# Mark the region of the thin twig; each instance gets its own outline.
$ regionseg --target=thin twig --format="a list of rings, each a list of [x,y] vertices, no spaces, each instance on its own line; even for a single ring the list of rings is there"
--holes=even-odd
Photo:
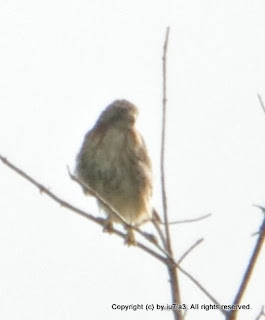
[[[179,224],[186,223],[190,223],[200,221],[205,219],[211,216],[212,214],[210,213],[205,215],[204,215],[197,218],[182,220],[169,222],[169,225]],[[161,223],[164,224],[164,222]]]
[[[158,221],[157,221],[154,219],[152,219],[152,223],[154,226],[159,236],[164,248],[165,248],[166,251],[167,246],[165,237],[162,230],[161,229],[159,224]]]
[[[178,261],[177,263],[178,265],[186,258],[188,254],[190,254],[191,251],[201,243],[205,240],[202,238],[198,240],[185,252]]]
[[[151,221],[156,230],[161,241],[164,249],[166,250],[167,246],[166,239],[164,234],[163,231],[160,226],[161,222],[162,222],[160,217],[158,213],[154,207],[152,210],[152,217]]]
[[[264,213],[264,217],[262,223],[260,227],[259,235],[255,246],[251,257],[244,275],[242,281],[235,298],[233,303],[234,305],[239,304],[240,304],[242,298],[246,290],[248,284],[250,280],[252,274],[254,270],[255,265],[257,262],[263,244],[265,239],[265,209],[261,207],[260,207]],[[238,310],[232,310],[229,315],[228,319],[231,320],[235,320],[237,316]]]
[[[265,114],[265,105],[264,105],[262,97],[258,94],[257,94],[260,104]]]

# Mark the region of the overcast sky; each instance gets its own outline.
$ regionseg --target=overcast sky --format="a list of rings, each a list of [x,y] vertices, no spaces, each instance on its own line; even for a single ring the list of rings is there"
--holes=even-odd
[[[262,214],[253,204],[265,205],[265,114],[258,103],[257,92],[265,99],[265,4],[263,0],[139,1],[117,0],[37,1],[0,0],[0,153],[63,198],[95,215],[100,214],[93,199],[85,197],[78,186],[68,178],[66,166],[74,170],[76,156],[84,135],[93,125],[101,111],[116,98],[125,98],[136,104],[140,111],[138,126],[145,139],[153,164],[155,189],[153,202],[160,212],[161,207],[159,161],[160,148],[162,85],[162,50],[166,27],[171,26],[168,53],[168,111],[166,153],[166,173],[170,220],[189,219],[212,212],[211,218],[197,223],[171,226],[175,252],[178,257],[202,236],[206,240],[186,258],[182,266],[199,280],[221,303],[232,303],[256,239],[251,235],[257,231],[262,220]],[[167,272],[163,265],[136,248],[128,248],[115,236],[106,234],[96,225],[62,208],[0,163],[0,319],[8,319],[116,319],[172,319],[171,313],[158,311],[114,311],[111,304],[163,304],[171,302]],[[240,319],[254,319],[264,302],[264,273],[265,255],[263,250],[242,304],[251,304],[252,310],[243,312]],[[210,300],[182,275],[181,286],[183,303],[209,304]],[[217,311],[190,311],[186,319],[223,319]]]

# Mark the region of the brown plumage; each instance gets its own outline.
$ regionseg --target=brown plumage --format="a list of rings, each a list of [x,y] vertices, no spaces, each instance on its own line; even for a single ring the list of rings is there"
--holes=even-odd
[[[131,103],[125,100],[116,100],[105,109],[101,114],[94,127],[86,134],[80,151],[77,157],[76,174],[78,179],[85,185],[94,191],[130,224],[138,224],[151,218],[151,206],[150,202],[152,194],[152,179],[151,164],[144,141],[142,137],[135,127],[135,123],[138,112],[137,108]],[[120,222],[118,218],[98,199],[98,204],[106,213],[110,222]]]

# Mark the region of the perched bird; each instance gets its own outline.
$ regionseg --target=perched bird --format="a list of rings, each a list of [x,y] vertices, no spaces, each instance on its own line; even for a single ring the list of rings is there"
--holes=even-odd
[[[76,176],[83,186],[87,186],[89,188],[84,188],[84,192],[93,195],[98,195],[97,199],[99,207],[102,208],[107,215],[107,229],[111,229],[113,222],[123,223],[118,215],[127,223],[131,225],[138,225],[147,220],[151,220],[152,212],[151,200],[152,192],[152,175],[151,164],[143,138],[137,130],[135,124],[138,113],[138,108],[127,100],[116,100],[111,104],[102,112],[95,125],[86,135],[77,158],[76,171]],[[134,240],[132,231],[128,232],[128,244]],[[118,214],[114,214],[110,207]]]

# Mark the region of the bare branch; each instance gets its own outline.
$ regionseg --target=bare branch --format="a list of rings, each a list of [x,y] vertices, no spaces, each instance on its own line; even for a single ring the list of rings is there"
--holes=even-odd
[[[154,226],[159,236],[164,248],[165,248],[166,251],[167,246],[165,237],[163,233],[163,232],[160,227],[159,222],[154,219],[152,219],[152,223]]]
[[[167,99],[167,86],[166,82],[167,72],[166,65],[167,67],[167,51],[168,43],[169,31],[169,27],[168,27],[166,32],[166,36],[164,44],[163,55],[163,114],[162,123],[161,146],[161,157],[160,161],[161,179],[162,198],[163,206],[164,221],[165,227],[167,245],[170,249],[171,244],[170,243],[170,232],[168,226],[167,200],[166,190],[165,175],[165,147],[166,125],[166,113],[167,107],[166,109]]]
[[[166,128],[167,94],[167,53],[169,33],[169,27],[167,27],[163,50],[163,59],[162,57],[163,65],[163,97],[162,101],[163,111],[162,122],[161,145],[160,163],[161,177],[161,182],[162,198],[164,221],[165,225],[166,245],[166,249],[170,256],[173,256],[170,234],[169,226],[168,222],[167,201],[166,189],[165,176],[165,146]],[[168,273],[169,271],[171,290],[173,303],[181,304],[180,292],[179,285],[178,277],[176,268],[172,268],[171,265],[168,265]],[[176,320],[182,320],[183,318],[181,310],[176,310],[173,312]]]
[[[41,193],[43,193],[56,202],[61,206],[66,208],[71,211],[78,214],[99,225],[104,226],[106,220],[92,215],[84,211],[79,209],[57,196],[47,188],[38,182],[23,171],[10,162],[4,157],[0,155],[0,160],[8,167],[16,173],[28,181],[39,189]],[[215,299],[212,296],[197,280],[181,267],[170,257],[166,258],[157,253],[140,242],[136,242],[136,246],[152,256],[161,262],[166,265],[172,265],[177,268],[191,280],[212,302],[217,303]],[[112,232],[121,238],[126,240],[126,234],[114,228],[113,228]]]
[[[204,215],[197,218],[191,219],[182,220],[169,222],[169,225],[179,224],[186,223],[190,223],[200,221],[205,219],[211,216],[212,214],[210,213],[205,215]],[[164,222],[160,222],[163,224],[164,224]]]
[[[204,241],[204,239],[202,238],[198,240],[185,252],[178,261],[178,263],[177,261],[178,265],[183,261],[192,250]]]
[[[264,217],[261,226],[260,225],[259,235],[255,246],[251,257],[244,275],[242,281],[235,298],[233,303],[234,305],[239,304],[240,304],[242,298],[246,290],[248,284],[250,280],[252,274],[254,270],[255,265],[257,262],[265,237],[265,214],[264,215]],[[235,320],[237,316],[238,310],[232,310],[230,313],[228,320]],[[259,208],[265,213],[265,208],[261,207]]]
[[[102,226],[104,226],[105,219],[99,218],[92,215],[74,206],[57,196],[47,188],[38,182],[23,171],[14,165],[5,158],[0,155],[0,160],[7,166],[25,179],[27,180],[34,185],[40,190],[40,192],[45,194],[52,199],[61,205],[61,206],[66,208]],[[141,243],[140,242],[136,242],[136,246],[140,248],[148,253],[157,259],[165,264],[167,263],[167,260],[162,256],[157,253],[153,250],[147,247]],[[118,230],[113,228],[112,232],[125,240],[127,235],[123,233]]]

